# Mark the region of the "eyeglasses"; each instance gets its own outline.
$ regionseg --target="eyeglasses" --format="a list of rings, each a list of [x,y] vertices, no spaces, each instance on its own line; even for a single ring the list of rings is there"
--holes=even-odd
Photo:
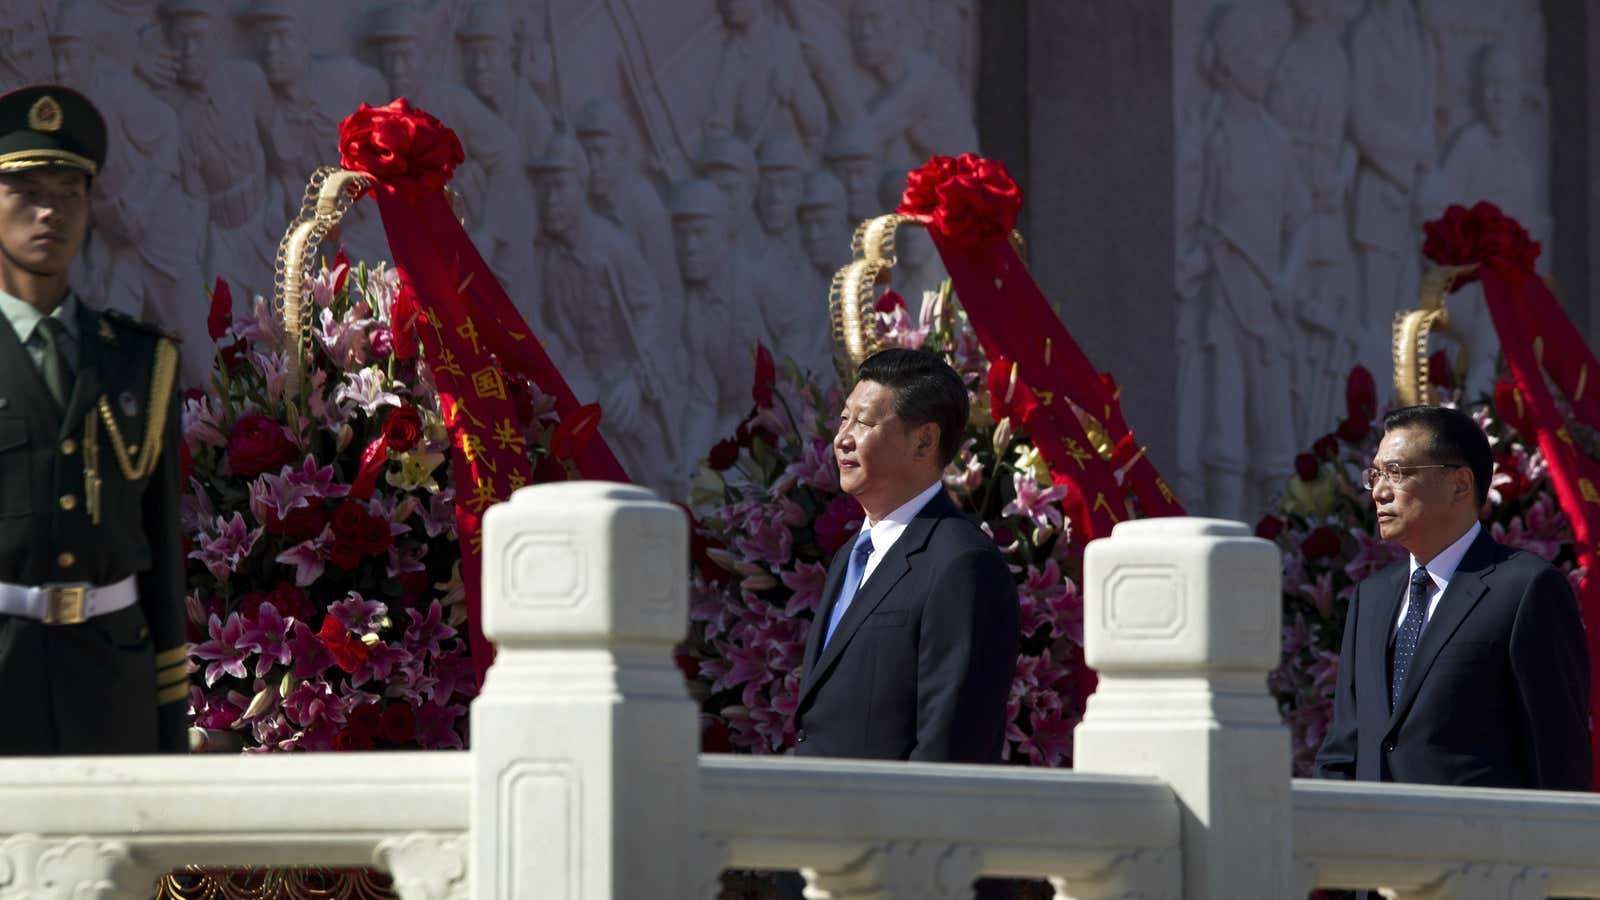
[[[1438,464],[1403,466],[1396,463],[1388,463],[1382,468],[1368,467],[1362,471],[1362,484],[1365,490],[1374,490],[1381,480],[1386,479],[1391,486],[1398,487],[1409,472],[1427,469],[1450,469],[1462,467],[1466,464]]]

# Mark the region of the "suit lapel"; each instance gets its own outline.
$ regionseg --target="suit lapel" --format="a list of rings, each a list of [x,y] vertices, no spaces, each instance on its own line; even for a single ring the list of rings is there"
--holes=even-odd
[[[1440,651],[1489,588],[1483,578],[1495,567],[1494,552],[1496,543],[1485,529],[1468,549],[1427,623],[1412,660],[1400,695],[1390,716],[1389,729],[1402,719],[1412,704],[1432,664]]]
[[[818,687],[823,677],[846,649],[862,623],[912,567],[913,559],[926,545],[937,521],[945,516],[961,514],[942,491],[935,494],[907,527],[863,585],[840,620],[832,639],[820,650],[814,663],[807,668],[801,687],[799,702],[802,707]],[[813,623],[813,634],[819,646],[837,594],[837,587],[828,596],[827,613]],[[837,581],[831,576],[830,587]]]
[[[813,625],[809,630],[805,655],[805,673],[807,677],[814,669],[816,660],[820,652],[825,625],[830,618],[840,590],[842,580],[853,545],[848,542],[837,552],[831,563],[821,594],[822,602],[817,609]],[[851,536],[852,543],[856,536]]]
[[[1360,612],[1364,660],[1375,660],[1384,695],[1388,694],[1389,675],[1388,648],[1390,637],[1401,600],[1402,585],[1406,583],[1407,565],[1402,563],[1368,579],[1362,586],[1361,602],[1364,608]],[[1367,604],[1371,604],[1371,615],[1368,614]]]

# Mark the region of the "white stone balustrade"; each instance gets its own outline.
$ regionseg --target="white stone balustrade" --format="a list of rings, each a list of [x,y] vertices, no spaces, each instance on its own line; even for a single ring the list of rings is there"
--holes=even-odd
[[[1087,653],[1102,679],[1076,740],[1078,770],[698,755],[696,713],[670,655],[686,623],[687,523],[681,511],[641,489],[598,482],[529,487],[489,513],[484,531],[485,628],[500,650],[474,711],[471,752],[196,757],[0,758],[0,900],[144,900],[157,873],[179,866],[375,866],[391,873],[406,900],[714,898],[722,868],[801,869],[812,900],[919,900],[968,897],[975,876],[1048,878],[1062,899],[1301,898],[1314,887],[1372,888],[1401,900],[1527,900],[1548,896],[1600,896],[1600,796],[1290,780],[1286,735],[1268,701],[1262,678],[1277,656],[1277,552],[1237,523],[1193,518],[1125,523],[1089,547],[1085,575]]]

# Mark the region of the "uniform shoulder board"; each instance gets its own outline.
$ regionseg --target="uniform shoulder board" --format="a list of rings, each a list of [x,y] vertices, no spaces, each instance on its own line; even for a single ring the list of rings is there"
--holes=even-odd
[[[170,340],[176,343],[181,343],[182,339],[177,333],[166,329],[154,323],[135,318],[119,310],[105,310],[101,314],[105,320],[117,327],[140,331]]]

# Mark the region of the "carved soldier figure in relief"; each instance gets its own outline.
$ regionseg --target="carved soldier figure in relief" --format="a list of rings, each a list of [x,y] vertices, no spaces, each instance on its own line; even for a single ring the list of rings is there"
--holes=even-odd
[[[1453,134],[1475,118],[1474,75],[1477,54],[1483,46],[1500,43],[1507,35],[1509,0],[1418,0],[1418,10],[1422,24],[1435,49],[1436,81],[1434,136],[1441,144],[1448,141]]]
[[[731,133],[753,145],[769,135],[793,135],[815,148],[827,128],[827,108],[801,53],[796,35],[766,7],[769,0],[716,0],[723,28],[723,42],[716,76],[711,85],[710,109],[704,126],[708,133]]]
[[[5,93],[25,85],[48,81],[52,73],[49,38],[47,0],[7,0],[4,13],[0,15],[0,93]]]
[[[1516,60],[1504,46],[1483,47],[1476,68],[1477,120],[1463,127],[1451,142],[1439,170],[1426,179],[1420,192],[1423,216],[1435,219],[1451,203],[1471,204],[1480,200],[1490,201],[1524,225],[1544,249],[1538,261],[1540,270],[1548,271],[1552,228],[1548,186],[1539,181],[1540,168],[1526,156],[1515,127],[1522,96],[1522,82]],[[1440,335],[1455,340],[1466,355],[1465,397],[1476,397],[1493,392],[1499,346],[1497,335],[1482,296],[1481,284],[1465,287],[1450,304],[1450,324]]]
[[[667,320],[650,270],[630,236],[588,209],[583,153],[571,136],[558,132],[529,167],[536,183],[540,231],[534,259],[541,295],[540,335],[546,336],[554,359],[581,402],[602,404],[602,431],[631,477],[673,498],[682,495],[676,410],[667,408],[666,391],[683,381],[676,368],[651,354],[678,344],[660,338],[679,332],[680,322]]]
[[[925,293],[938,291],[948,276],[938,252],[925,228],[913,225],[901,227],[897,232],[895,240],[896,263],[891,278],[896,291],[905,299],[911,319],[917,321]],[[907,180],[907,171],[897,167],[883,169],[880,179],[879,194],[880,209],[887,211],[898,208]]]
[[[763,279],[775,286],[775,305],[764,312],[773,352],[792,359],[807,371],[830,373],[828,314],[826,304],[805,288],[810,265],[800,241],[798,212],[807,160],[799,143],[791,137],[775,136],[763,142],[758,157],[760,176],[756,205],[764,238],[762,251],[754,266]]]
[[[1347,208],[1357,163],[1356,147],[1347,139],[1350,82],[1349,63],[1341,38],[1355,5],[1354,0],[1293,0],[1299,23],[1294,39],[1283,54],[1267,102],[1268,111],[1290,132],[1300,179],[1310,194],[1313,209],[1304,231],[1304,268],[1299,283],[1288,286],[1295,296],[1294,338],[1299,349],[1293,374],[1297,445],[1308,446],[1342,410],[1345,376],[1355,361],[1356,337],[1368,324],[1359,319],[1359,272],[1353,259]]]
[[[180,346],[183,382],[203,385],[211,372],[214,355],[202,316],[194,314],[204,300],[187,280],[196,265],[195,249],[203,242],[203,212],[178,190],[180,137],[176,113],[138,80],[108,67],[100,60],[125,58],[138,38],[119,23],[106,28],[85,1],[71,0],[61,6],[49,39],[55,62],[55,82],[76,88],[97,103],[106,120],[109,148],[107,165],[98,173],[91,197],[94,225],[79,257],[83,267],[74,282],[101,308],[155,321],[186,338]]]
[[[1207,271],[1201,295],[1199,365],[1207,389],[1201,403],[1180,405],[1178,434],[1207,436],[1197,461],[1202,469],[1180,471],[1188,496],[1205,498],[1199,506],[1209,515],[1246,519],[1276,490],[1295,453],[1290,381],[1292,298],[1287,286],[1295,281],[1296,232],[1309,213],[1309,200],[1294,161],[1294,147],[1286,131],[1267,113],[1264,103],[1275,63],[1291,32],[1288,11],[1278,6],[1251,2],[1229,6],[1218,20],[1212,38],[1215,72],[1224,95],[1217,123],[1206,143],[1199,225]]]
[[[808,262],[807,295],[820,304],[826,304],[835,272],[850,260],[849,221],[846,215],[846,195],[842,184],[830,172],[818,170],[805,175],[798,207],[799,235]]]
[[[703,452],[718,440],[730,434],[749,409],[755,347],[763,336],[759,310],[765,306],[761,287],[751,283],[744,268],[736,264],[727,242],[727,200],[724,192],[708,181],[696,179],[675,183],[668,195],[680,271],[683,277],[687,315],[685,336],[691,364],[688,374],[689,397],[682,434],[690,454]]]
[[[880,154],[869,125],[861,121],[836,124],[823,148],[823,158],[826,168],[837,178],[844,188],[847,200],[846,211],[852,227],[861,220],[871,218],[889,211],[878,207],[878,184],[881,171]]]
[[[214,18],[216,6],[206,0],[161,0],[160,9],[166,39],[176,58],[176,76],[166,98],[177,113],[182,136],[179,159],[182,191],[204,206],[205,248],[200,269],[203,282],[220,275],[228,280],[241,304],[253,293],[269,290],[274,276],[274,252],[283,224],[277,212],[281,207],[268,183],[262,135],[269,125],[272,96],[261,71],[248,62],[223,58],[219,30],[225,25]]]
[[[513,24],[504,0],[475,0],[467,7],[464,19],[455,30],[465,83],[477,98],[507,124],[519,142],[519,158],[527,160],[545,147],[551,134],[552,120],[550,112],[528,82],[520,78],[514,67]]]
[[[1372,372],[1387,372],[1392,364],[1388,324],[1399,307],[1413,303],[1418,276],[1418,242],[1412,205],[1417,182],[1435,163],[1435,53],[1410,0],[1374,0],[1352,26],[1348,40],[1352,77],[1350,133],[1361,155],[1355,185],[1352,232],[1362,273],[1362,363]]]
[[[526,248],[534,242],[535,224],[527,212],[533,206],[532,191],[525,172],[526,156],[519,151],[517,138],[507,124],[462,85],[426,71],[420,39],[423,33],[410,4],[395,3],[374,8],[363,34],[388,85],[384,95],[369,102],[384,103],[402,95],[448,124],[460,137],[467,161],[456,169],[451,185],[465,201],[467,231],[497,277],[513,291],[526,282]]]
[[[585,102],[576,116],[575,126],[578,139],[583,148],[589,171],[588,194],[590,203],[595,212],[631,234],[654,273],[664,301],[675,309],[681,309],[681,287],[669,216],[658,191],[641,170],[629,124],[619,106],[610,98],[596,97]]]
[[[387,88],[380,73],[348,57],[313,56],[309,51],[310,36],[300,15],[288,0],[253,0],[242,11],[238,19],[249,35],[256,59],[271,90],[272,102],[266,112],[262,135],[269,179],[280,202],[273,215],[284,224],[299,213],[307,181],[313,170],[336,161],[336,149],[330,143],[344,117],[354,111],[362,101],[382,95]],[[353,259],[381,259],[389,255],[380,220],[371,203],[354,206],[340,222],[339,241]]]
[[[754,204],[758,174],[756,158],[749,144],[733,135],[708,135],[701,143],[694,162],[698,176],[710,181],[723,191],[728,201],[729,217],[727,221],[729,241],[739,253],[753,260],[761,253],[762,235]]]

